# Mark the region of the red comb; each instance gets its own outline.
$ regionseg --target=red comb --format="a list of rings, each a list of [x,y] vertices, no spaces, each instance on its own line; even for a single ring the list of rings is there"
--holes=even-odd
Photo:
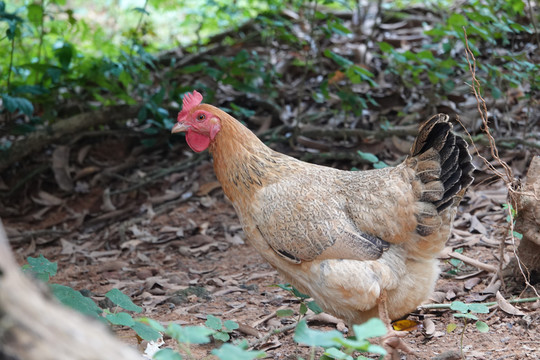
[[[178,115],[178,120],[186,116],[189,111],[194,107],[198,105],[202,102],[203,98],[203,97],[200,93],[195,90],[193,93],[186,93],[183,98],[183,106],[182,110]]]

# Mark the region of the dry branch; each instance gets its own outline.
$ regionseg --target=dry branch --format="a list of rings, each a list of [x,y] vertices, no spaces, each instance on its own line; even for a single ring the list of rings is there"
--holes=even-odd
[[[0,158],[0,171],[4,170],[12,164],[35,152],[40,150],[49,144],[67,135],[75,134],[86,129],[97,126],[111,123],[136,117],[139,106],[119,105],[105,108],[101,110],[79,114],[66,119],[58,120],[47,128],[32,133],[22,140],[17,142],[4,154]]]
[[[44,287],[40,286],[22,273],[13,257],[3,228],[0,223],[0,359],[51,360],[79,360],[120,359],[133,360],[142,358],[136,351],[118,340],[100,323],[61,305],[55,301]]]

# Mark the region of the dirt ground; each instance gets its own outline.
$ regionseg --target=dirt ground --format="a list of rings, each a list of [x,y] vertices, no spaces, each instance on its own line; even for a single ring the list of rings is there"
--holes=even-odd
[[[51,171],[43,172],[4,202],[1,215],[19,263],[24,265],[26,257],[42,254],[49,260],[58,262],[58,274],[51,282],[68,285],[78,290],[89,290],[94,299],[104,304],[104,294],[112,288],[119,288],[145,310],[143,315],[166,323],[201,325],[209,314],[238,322],[241,329],[233,331],[232,338],[251,341],[296,321],[296,317],[276,318],[275,310],[287,308],[299,311],[299,303],[292,295],[274,285],[282,282],[277,273],[246,243],[236,215],[214,177],[210,159],[205,159],[187,169],[179,170],[135,188],[162,169],[190,158],[183,143],[170,149],[162,146],[136,151],[123,141],[108,139],[71,149],[71,168],[78,190],[71,194],[60,191]],[[513,304],[523,315],[511,315],[496,305],[490,306],[490,313],[477,315],[489,325],[489,332],[481,333],[470,323],[462,336],[463,324],[448,310],[419,309],[407,317],[420,324],[403,338],[414,352],[402,359],[460,359],[461,340],[466,359],[540,359],[540,301]],[[479,176],[460,208],[449,247],[463,250],[463,254],[488,265],[499,267],[500,239],[507,230],[502,204],[506,202],[506,187],[485,174]],[[441,259],[442,274],[430,303],[449,303],[456,300],[467,302],[493,302],[499,290],[505,299],[535,297],[534,293],[510,280],[494,282],[492,274],[462,262]],[[285,359],[310,358],[310,349],[294,343],[292,330],[269,337],[256,347],[265,351],[268,359]],[[310,328],[330,330],[342,326],[324,318],[309,321]],[[209,353],[216,343],[192,348],[195,358],[210,358]],[[132,331],[120,328],[116,332],[124,341],[136,345],[137,339]],[[514,256],[511,240],[507,239],[502,261],[507,265]],[[453,332],[447,332],[447,326],[453,322],[459,324]],[[132,156],[138,156],[136,163],[130,163]]]

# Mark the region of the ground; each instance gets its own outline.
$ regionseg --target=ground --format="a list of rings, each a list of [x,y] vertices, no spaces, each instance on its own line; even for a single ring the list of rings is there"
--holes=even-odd
[[[163,146],[139,150],[136,166],[129,161],[135,152],[128,143],[111,138],[90,145],[73,147],[70,169],[80,190],[70,193],[59,190],[52,172],[41,173],[5,202],[1,215],[19,263],[24,265],[27,256],[42,254],[49,260],[58,262],[58,275],[51,281],[90,291],[92,298],[105,306],[104,293],[113,288],[120,289],[144,309],[143,315],[164,323],[201,325],[209,314],[236,321],[241,327],[232,334],[233,339],[247,339],[250,343],[274,330],[295,322],[298,316],[275,318],[276,310],[286,308],[299,310],[299,302],[287,292],[274,285],[283,282],[278,275],[245,241],[237,216],[215,179],[210,159],[191,157],[183,143],[170,150]],[[424,309],[413,312],[407,318],[420,324],[403,338],[413,351],[412,355],[401,355],[409,359],[459,359],[461,347],[466,359],[540,359],[539,301],[515,304],[525,315],[511,315],[498,305],[490,306],[490,313],[477,315],[489,325],[489,332],[482,333],[469,323],[462,336],[463,324],[447,309]],[[500,239],[506,231],[505,214],[501,206],[506,200],[506,188],[502,183],[485,176],[471,188],[460,207],[453,234],[448,243],[449,248],[462,249],[464,255],[497,268],[500,262]],[[513,280],[491,283],[494,275],[463,262],[442,258],[441,263],[442,274],[430,303],[448,303],[458,300],[466,302],[493,302],[499,290],[506,299],[534,297],[534,292],[515,284]],[[293,342],[293,330],[270,337],[256,346],[273,359],[310,358],[310,349]],[[140,185],[167,166],[187,162],[195,164],[186,169],[175,171]],[[324,318],[308,322],[311,328],[327,330],[343,327]],[[216,344],[192,347],[193,358],[211,358],[209,352]],[[126,342],[136,346],[138,340],[130,329],[118,328],[115,333]],[[511,240],[507,239],[503,259],[505,265],[514,257]],[[459,324],[453,332],[447,332],[450,323]],[[123,164],[131,164],[118,171],[111,170]]]

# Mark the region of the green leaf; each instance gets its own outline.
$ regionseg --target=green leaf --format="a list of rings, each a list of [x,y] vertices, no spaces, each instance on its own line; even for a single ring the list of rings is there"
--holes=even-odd
[[[377,354],[384,356],[388,353],[387,352],[383,347],[376,344],[370,344],[368,347],[367,352]]]
[[[141,322],[148,325],[149,326],[153,329],[159,332],[164,333],[166,332],[166,330],[161,323],[153,319],[152,319],[144,317],[136,319],[136,321]]]
[[[227,343],[225,343],[221,348],[212,350],[211,353],[217,357],[222,360],[250,360],[260,358],[264,358],[266,355],[266,353],[262,351],[249,351],[242,348],[238,346]]]
[[[379,160],[377,156],[373,154],[363,152],[359,150],[357,152],[360,157],[365,160],[371,163],[375,163],[379,162]]]
[[[138,313],[142,312],[143,309],[133,303],[130,297],[124,294],[119,290],[114,288],[105,294],[105,297],[109,298],[114,304],[126,310],[131,311]]]
[[[483,333],[487,333],[489,331],[489,327],[485,322],[481,321],[477,321],[476,324],[477,330]]]
[[[160,350],[154,354],[153,359],[156,360],[182,360],[182,356],[178,353],[172,349],[168,348],[166,348]]]
[[[447,332],[450,333],[454,331],[457,327],[457,324],[455,323],[449,323],[447,326]]]
[[[468,305],[469,311],[473,313],[480,313],[485,314],[489,313],[489,309],[486,305],[477,303],[472,303]]]
[[[324,50],[324,55],[329,58],[333,60],[337,64],[342,67],[348,67],[354,64],[353,62],[343,57],[328,49]]]
[[[6,94],[2,94],[2,101],[3,105],[7,111],[13,113],[17,110],[19,110],[28,116],[32,116],[34,109],[32,103],[28,100],[24,98],[20,97],[13,97]]]
[[[460,28],[464,26],[468,25],[468,21],[466,17],[463,15],[457,13],[453,13],[449,18],[448,20],[448,24],[454,27]]]
[[[141,13],[141,14],[150,15],[150,13],[144,8],[138,7],[136,7],[132,9],[133,11]]]
[[[339,348],[340,344],[339,340],[343,340],[343,334],[336,330],[325,332],[322,331],[309,329],[305,320],[301,320],[298,324],[295,330],[294,339],[297,343],[304,344],[310,346],[317,346],[326,347],[335,346]]]
[[[106,315],[105,317],[111,324],[115,325],[119,325],[131,327],[135,324],[135,321],[132,317],[132,316],[124,312],[120,312],[120,313],[113,314],[111,313]]]
[[[161,334],[160,333],[149,326],[137,321],[131,326],[130,327],[136,332],[138,336],[145,340],[150,341],[154,341],[160,338]]]
[[[382,336],[386,334],[387,330],[385,325],[381,319],[375,318],[371,318],[366,322],[362,324],[358,325],[353,325],[354,333],[357,340],[361,340],[369,338]]]
[[[221,330],[222,328],[222,320],[210,314],[208,316],[207,314],[207,319],[205,323],[206,326],[212,329],[217,330]]]
[[[463,313],[464,313],[468,312],[469,308],[470,307],[466,304],[460,301],[455,301],[450,304],[450,308],[455,311],[459,311]]]
[[[379,45],[380,50],[385,53],[388,53],[395,49],[394,48],[391,44],[390,44],[386,42],[380,42]]]
[[[169,325],[167,329],[166,333],[178,341],[178,342],[194,344],[204,344],[210,342],[210,335],[214,334],[216,331],[208,328],[204,326],[189,326],[183,327],[175,323]]]
[[[310,295],[305,294],[301,292],[293,286],[292,289],[292,294],[298,298],[301,299],[306,299],[310,298]]]
[[[226,342],[231,339],[230,338],[229,334],[225,332],[217,332],[212,335],[215,339],[224,342]]]
[[[291,309],[281,309],[276,311],[276,316],[279,317],[286,317],[294,315],[294,311]]]
[[[23,267],[23,271],[25,272],[29,271],[33,273],[37,278],[45,282],[48,282],[50,278],[57,274],[57,262],[51,262],[47,259],[41,254],[35,258],[31,257],[27,257],[28,264]]]
[[[324,355],[325,355],[333,359],[344,360],[353,360],[355,359],[351,356],[334,347],[332,347],[325,350]]]
[[[520,240],[524,237],[523,236],[521,233],[514,231],[512,232],[515,238],[519,240]]]
[[[314,301],[308,301],[307,303],[307,307],[311,310],[316,314],[319,314],[323,312],[323,309]]]
[[[472,314],[468,313],[456,313],[452,315],[457,318],[463,318],[475,320],[478,320],[478,317]]]
[[[230,320],[226,320],[225,322],[224,320],[224,326],[226,330],[232,331],[239,328],[239,324],[234,321]]]
[[[74,309],[86,315],[89,315],[93,317],[98,317],[104,311],[96,305],[92,299],[83,296],[80,292],[75,290],[70,287],[62,285],[56,284],[51,284],[50,286],[55,297],[61,302],[65,305]]]
[[[27,6],[28,18],[28,19],[33,25],[37,27],[41,25],[41,23],[43,15],[43,10],[42,6],[35,3]]]
[[[307,312],[308,308],[304,302],[303,301],[300,305],[299,314],[301,315],[305,315]]]
[[[57,46],[54,51],[56,57],[59,61],[62,67],[62,68],[67,69],[69,66],[74,55],[74,48],[72,44],[68,42],[63,42],[61,46]]]

